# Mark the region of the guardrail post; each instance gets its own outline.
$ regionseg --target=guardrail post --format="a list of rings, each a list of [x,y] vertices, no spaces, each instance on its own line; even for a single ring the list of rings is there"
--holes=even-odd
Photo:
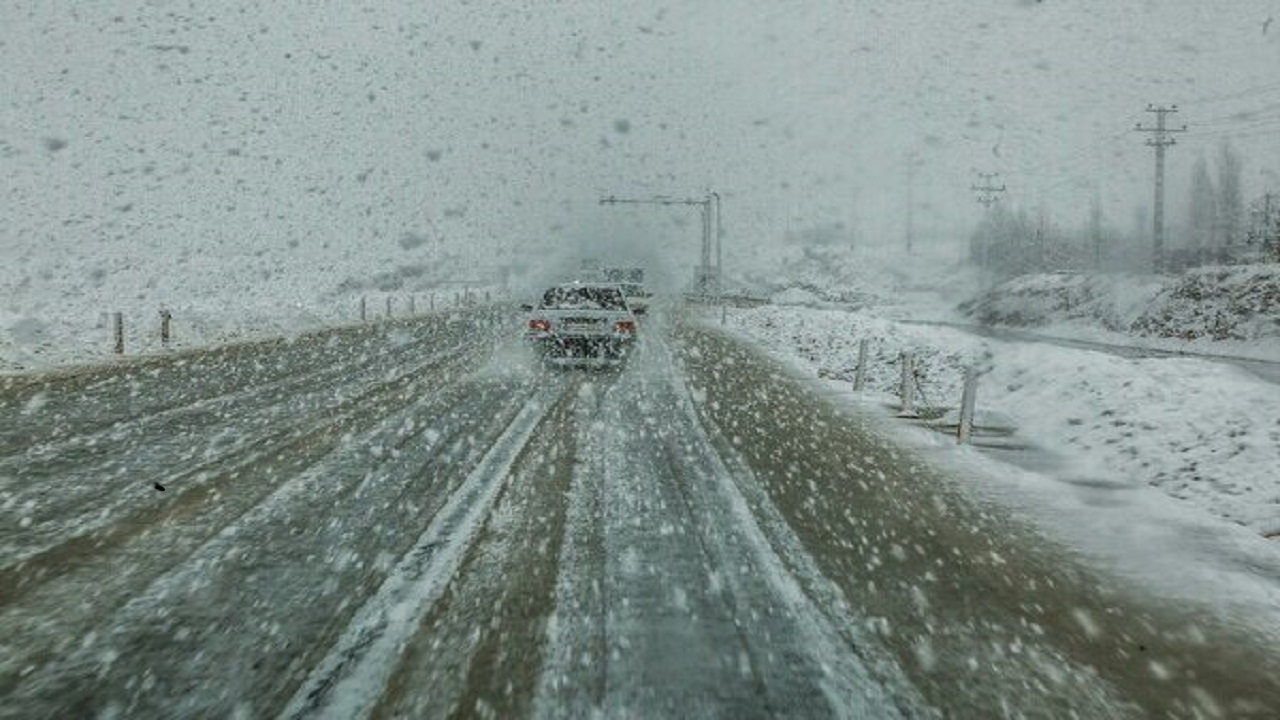
[[[124,333],[123,312],[115,312],[112,314],[113,324],[113,336],[114,340],[113,349],[115,354],[120,355],[124,354]]]
[[[160,337],[163,348],[168,348],[171,336],[171,324],[172,314],[167,308],[160,311],[161,322],[160,327]]]
[[[914,369],[914,356],[909,352],[903,351],[900,356],[902,369],[902,374],[900,386],[901,406],[899,417],[917,417],[914,405],[914,400],[916,393],[916,387]]]
[[[969,442],[972,430],[976,403],[976,389],[978,374],[976,367],[968,366],[965,372],[959,420],[957,431],[957,444],[965,444]]]
[[[868,351],[869,341],[864,338],[859,341],[858,357],[853,386],[853,391],[862,391],[865,387]]]

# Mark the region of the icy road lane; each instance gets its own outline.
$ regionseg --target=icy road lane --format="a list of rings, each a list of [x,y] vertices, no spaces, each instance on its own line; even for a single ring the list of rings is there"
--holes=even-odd
[[[650,317],[638,352],[620,372],[540,370],[512,342],[508,319],[480,311],[341,331],[56,377],[0,380],[0,717],[773,717],[1271,717],[1280,706],[1280,663],[1246,626],[1198,607],[1175,607],[1108,580],[1002,511],[958,493],[946,475],[879,437],[875,419],[830,406],[761,356],[695,324]]]

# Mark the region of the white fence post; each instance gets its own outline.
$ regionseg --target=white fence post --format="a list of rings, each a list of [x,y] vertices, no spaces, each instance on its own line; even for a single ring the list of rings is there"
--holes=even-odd
[[[916,387],[914,369],[914,358],[912,354],[904,351],[901,355],[902,374],[900,386],[901,406],[899,417],[916,417],[917,415],[914,405],[914,400],[916,392]]]
[[[123,312],[113,312],[113,321],[114,353],[121,356],[124,352],[124,333]]]
[[[858,357],[853,387],[854,391],[862,391],[865,386],[868,350],[869,341],[865,338],[860,340],[859,344]]]
[[[968,444],[972,432],[976,403],[976,389],[978,374],[976,367],[970,366],[966,368],[961,402],[959,422],[957,430],[957,444]]]

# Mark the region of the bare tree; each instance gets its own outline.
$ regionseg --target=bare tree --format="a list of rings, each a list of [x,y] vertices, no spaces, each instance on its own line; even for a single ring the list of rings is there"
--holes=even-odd
[[[1197,254],[1214,246],[1214,234],[1216,222],[1217,199],[1207,160],[1202,154],[1196,161],[1193,167],[1188,212],[1189,243],[1193,252]]]
[[[1229,142],[1224,141],[1220,147],[1218,162],[1218,193],[1217,212],[1219,232],[1218,241],[1223,248],[1229,250],[1241,240],[1244,207],[1242,181],[1243,162],[1240,156],[1232,147]]]

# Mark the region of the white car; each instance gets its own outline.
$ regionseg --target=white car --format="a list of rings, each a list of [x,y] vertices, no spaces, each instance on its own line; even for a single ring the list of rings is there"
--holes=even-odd
[[[629,307],[621,287],[617,284],[576,282],[554,286],[545,291],[537,307],[531,309],[526,328],[526,337],[544,359],[559,364],[617,363],[624,359],[637,337],[638,324],[635,315]]]

